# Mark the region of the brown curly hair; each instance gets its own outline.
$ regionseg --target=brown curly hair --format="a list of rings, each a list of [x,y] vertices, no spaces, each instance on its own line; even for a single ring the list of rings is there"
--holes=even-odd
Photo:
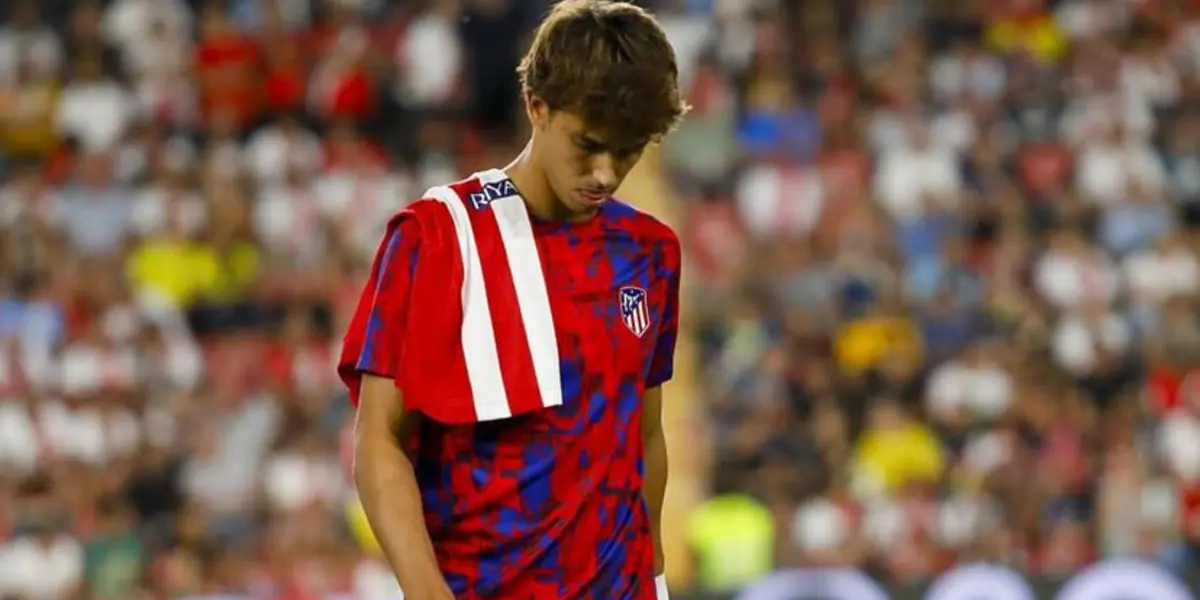
[[[675,54],[662,28],[646,10],[627,2],[600,0],[564,0],[553,7],[537,29],[535,37],[518,70],[523,89],[546,102],[551,109],[570,112],[615,141],[630,143],[655,141],[673,129],[689,109],[680,92],[677,80],[678,70]]]

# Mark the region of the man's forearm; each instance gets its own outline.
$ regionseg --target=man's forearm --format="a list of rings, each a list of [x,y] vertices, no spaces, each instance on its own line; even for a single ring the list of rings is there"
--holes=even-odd
[[[668,475],[668,464],[665,440],[660,429],[645,436],[645,477],[643,493],[648,508],[653,542],[655,574],[663,574],[665,569],[661,530],[661,519]]]
[[[355,481],[363,508],[377,540],[406,595],[412,598],[431,598],[450,597],[448,588],[440,571],[424,519],[419,489],[410,462],[404,452],[394,444],[381,441],[373,443],[360,441],[355,452]]]

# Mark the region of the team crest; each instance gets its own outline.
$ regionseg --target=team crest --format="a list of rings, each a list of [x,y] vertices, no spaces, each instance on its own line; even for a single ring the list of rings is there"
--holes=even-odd
[[[618,292],[621,317],[624,324],[635,336],[641,338],[650,327],[650,316],[647,298],[647,292],[643,288],[631,286],[620,287]]]

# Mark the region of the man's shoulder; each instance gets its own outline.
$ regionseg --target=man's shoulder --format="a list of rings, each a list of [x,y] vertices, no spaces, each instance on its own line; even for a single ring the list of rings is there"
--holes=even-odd
[[[679,244],[678,236],[672,227],[657,217],[647,212],[617,198],[613,197],[610,201],[610,205],[603,213],[608,228],[623,230],[636,237],[648,243],[657,243],[677,248]]]

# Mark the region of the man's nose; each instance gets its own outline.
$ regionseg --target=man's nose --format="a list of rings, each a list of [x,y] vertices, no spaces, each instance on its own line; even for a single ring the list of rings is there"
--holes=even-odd
[[[602,187],[606,190],[610,190],[614,188],[617,180],[614,163],[611,157],[606,153],[597,157],[592,165],[591,174],[592,178]]]

